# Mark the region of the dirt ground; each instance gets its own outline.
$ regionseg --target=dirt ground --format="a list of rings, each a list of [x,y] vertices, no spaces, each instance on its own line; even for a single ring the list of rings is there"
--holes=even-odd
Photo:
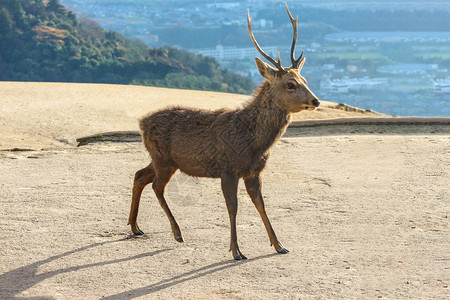
[[[234,262],[229,251],[229,222],[219,180],[193,178],[177,172],[166,190],[168,202],[183,231],[185,242],[180,244],[173,239],[168,221],[151,189],[144,190],[139,217],[140,228],[147,234],[140,237],[133,237],[127,223],[134,172],[148,164],[148,155],[140,142],[115,143],[106,142],[77,147],[76,138],[108,131],[138,130],[137,119],[149,111],[168,105],[180,104],[205,108],[237,107],[248,101],[249,96],[131,86],[46,83],[0,82],[0,299],[375,299],[450,299],[450,265],[449,202],[450,136],[448,125],[399,127],[393,131],[390,125],[369,130],[358,125],[291,128],[274,148],[263,176],[263,190],[267,212],[279,239],[290,252],[284,255],[277,254],[271,246],[261,220],[241,182],[239,191],[238,238],[241,251],[250,259]],[[375,113],[324,102],[316,111],[296,113],[295,120],[381,116]]]
[[[233,261],[229,251],[229,221],[218,180],[193,178],[177,173],[167,188],[168,202],[183,231],[185,243],[177,243],[172,236],[169,223],[150,188],[144,191],[139,217],[140,227],[146,234],[139,238],[132,237],[127,222],[134,171],[148,164],[148,157],[140,143],[98,143],[76,148],[59,148],[28,152],[0,151],[0,299],[9,299],[287,299],[442,299],[450,297],[450,274],[449,195],[450,135],[337,135],[330,136],[282,138],[274,148],[263,177],[263,192],[269,217],[280,240],[290,252],[284,255],[277,254],[270,245],[263,225],[241,182],[239,192],[238,235],[241,250],[250,259],[243,261]]]

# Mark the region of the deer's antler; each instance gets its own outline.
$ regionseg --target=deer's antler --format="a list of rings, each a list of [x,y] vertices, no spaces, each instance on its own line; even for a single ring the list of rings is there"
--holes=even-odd
[[[299,65],[302,60],[303,54],[303,50],[300,56],[296,61],[295,56],[295,48],[297,40],[297,31],[298,33],[297,26],[298,16],[294,19],[291,14],[288,7],[287,3],[285,1],[286,9],[293,27],[293,39],[291,49],[291,60],[292,64],[291,68],[293,68],[297,69]]]
[[[278,61],[276,61],[264,52],[259,45],[256,40],[252,32],[252,20],[250,17],[249,13],[249,9],[247,9],[247,14],[248,28],[251,39],[256,48],[260,54],[275,66],[277,67],[280,72],[285,73],[286,73],[286,71],[283,67],[282,68],[279,51],[278,54]]]

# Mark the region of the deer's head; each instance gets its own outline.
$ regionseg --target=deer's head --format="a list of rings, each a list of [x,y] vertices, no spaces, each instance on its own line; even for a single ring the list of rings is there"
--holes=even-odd
[[[299,58],[295,60],[295,47],[297,39],[297,25],[298,17],[294,19],[291,14],[286,3],[286,9],[293,27],[293,40],[291,48],[291,59],[292,65],[289,67],[282,67],[279,54],[277,62],[263,51],[256,41],[252,31],[251,19],[248,10],[247,12],[248,28],[251,39],[256,48],[261,54],[265,58],[277,68],[274,68],[257,57],[255,59],[259,71],[262,77],[266,79],[275,95],[274,100],[279,107],[289,112],[296,112],[308,109],[313,110],[320,105],[319,99],[308,87],[306,79],[299,74],[304,64],[305,60],[302,52]]]

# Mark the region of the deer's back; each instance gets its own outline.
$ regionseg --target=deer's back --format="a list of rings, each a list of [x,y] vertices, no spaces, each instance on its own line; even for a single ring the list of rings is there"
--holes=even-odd
[[[264,167],[267,157],[266,153],[255,154],[252,150],[251,142],[254,138],[239,116],[238,111],[218,110],[214,111],[175,107],[150,114],[143,118],[140,123],[144,143],[153,159],[162,158],[173,164],[182,171],[192,176],[209,177],[220,177],[223,171],[237,172],[241,176],[248,176],[251,172],[259,171]]]
[[[181,145],[186,145],[200,144],[204,143],[206,138],[211,138],[211,125],[217,120],[218,116],[224,112],[223,110],[214,111],[177,107],[165,109],[150,114],[141,119],[140,124],[141,130],[143,135],[144,141],[148,141],[157,142],[160,153],[170,154],[174,146]]]

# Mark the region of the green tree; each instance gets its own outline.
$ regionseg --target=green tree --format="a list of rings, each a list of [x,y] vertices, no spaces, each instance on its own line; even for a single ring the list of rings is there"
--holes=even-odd
[[[50,0],[46,4],[41,0],[0,0],[0,80],[66,81],[113,83],[128,84],[132,83],[183,88],[225,91],[236,91],[249,94],[252,89],[246,89],[242,83],[245,79],[237,75],[232,76],[222,69],[216,60],[168,47],[157,49],[151,49],[141,42],[130,40],[116,32],[107,32],[94,21],[87,19],[78,20],[74,14],[65,10],[58,0]]]
[[[50,11],[57,13],[61,13],[65,12],[64,6],[60,4],[61,3],[57,0],[49,0],[47,5],[47,9]]]
[[[12,30],[13,26],[13,22],[11,16],[8,11],[4,8],[3,7],[0,11],[0,36],[3,36],[7,34]]]

